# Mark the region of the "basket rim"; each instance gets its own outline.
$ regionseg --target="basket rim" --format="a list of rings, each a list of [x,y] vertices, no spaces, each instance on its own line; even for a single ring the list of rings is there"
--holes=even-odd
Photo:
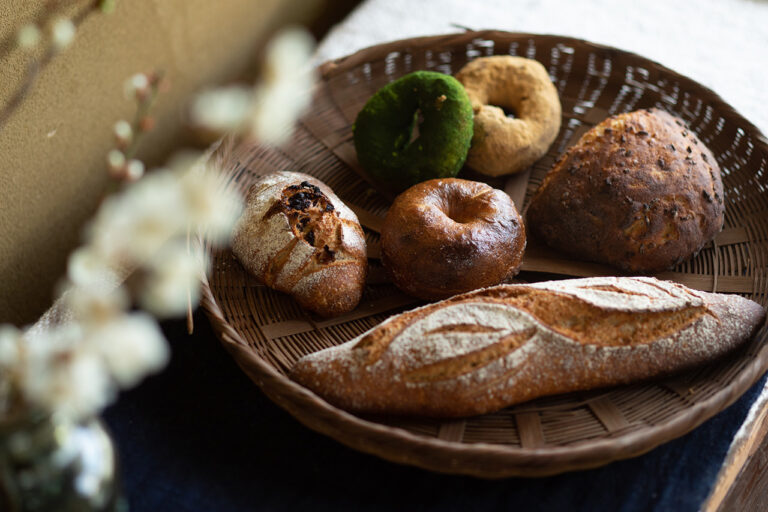
[[[764,344],[756,356],[737,376],[730,384],[709,397],[683,410],[670,421],[618,436],[566,446],[546,446],[539,448],[529,448],[487,443],[460,443],[417,435],[399,427],[385,425],[361,418],[334,406],[314,393],[279,373],[271,365],[248,349],[245,341],[226,321],[206,278],[204,282],[201,303],[223,345],[233,357],[240,368],[256,382],[269,397],[285,408],[304,425],[330,436],[350,447],[373,453],[394,462],[413,463],[407,456],[386,451],[386,445],[395,439],[411,450],[431,449],[444,452],[447,456],[472,455],[494,458],[501,463],[515,458],[515,463],[504,476],[544,476],[574,469],[585,469],[602,465],[606,462],[643,454],[677,436],[685,434],[736,401],[763,374],[768,363],[768,343]],[[319,428],[317,423],[308,424],[302,413],[297,415],[294,408],[284,404],[286,395],[319,418],[333,417],[342,427],[363,430],[376,442],[385,444],[381,450],[372,450],[370,446],[353,438],[337,438],[329,427]],[[464,473],[482,477],[499,476],[497,470],[488,475],[478,467]],[[526,467],[525,475],[514,470],[522,464],[534,464]],[[440,467],[415,463],[420,467],[440,471]],[[558,470],[546,469],[553,462],[559,462]],[[544,466],[544,471],[536,471],[535,466]],[[581,459],[595,462],[591,465]],[[446,467],[445,472],[455,472]]]
[[[723,109],[740,118],[760,143],[768,149],[768,137],[755,125],[721,97],[718,93],[706,86],[654,60],[632,51],[579,38],[575,37],[552,34],[541,34],[525,32],[512,32],[493,29],[485,30],[468,30],[460,32],[400,39],[376,45],[366,47],[351,54],[324,62],[318,66],[323,81],[355,67],[366,60],[379,57],[401,48],[405,44],[416,46],[445,41],[454,44],[465,40],[468,42],[476,38],[485,38],[490,39],[505,38],[514,39],[527,37],[546,40],[550,39],[564,42],[568,41],[610,53],[618,53],[647,61],[662,71],[708,94],[719,110]]]
[[[601,466],[611,461],[640,455],[692,430],[733,403],[757,381],[768,368],[768,342],[763,344],[753,358],[730,383],[708,397],[684,409],[665,422],[630,432],[565,446],[546,445],[536,448],[481,442],[464,443],[417,435],[399,427],[386,425],[358,417],[331,404],[278,372],[265,360],[249,349],[249,345],[226,320],[220,306],[216,303],[207,275],[202,278],[201,304],[219,339],[238,365],[262,390],[265,394],[306,426],[329,436],[351,448],[373,454],[393,462],[409,464],[433,471],[493,478],[516,476],[545,476],[573,470]],[[402,50],[404,45],[415,47],[431,46],[436,43],[457,44],[477,38],[485,38],[500,41],[524,38],[545,39],[582,45],[599,51],[627,55],[641,60],[680,81],[684,85],[701,92],[720,114],[736,118],[757,144],[768,154],[768,140],[758,128],[709,88],[652,60],[632,52],[567,36],[482,30],[402,39],[368,47],[347,56],[325,62],[318,67],[323,82],[366,61],[380,58],[393,51]],[[491,460],[496,467],[485,471],[483,465]],[[423,453],[438,457],[426,462]],[[766,328],[764,324],[753,336],[759,336]],[[461,459],[462,465],[456,465],[456,459]]]

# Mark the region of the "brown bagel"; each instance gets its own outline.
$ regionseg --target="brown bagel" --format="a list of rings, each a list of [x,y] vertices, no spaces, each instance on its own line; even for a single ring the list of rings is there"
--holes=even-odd
[[[479,288],[494,285],[518,273],[526,243],[525,231],[522,220],[508,195],[484,183],[458,179],[436,179],[420,183],[408,189],[397,197],[386,216],[381,233],[382,262],[391,280],[406,293],[428,300],[440,299]]]

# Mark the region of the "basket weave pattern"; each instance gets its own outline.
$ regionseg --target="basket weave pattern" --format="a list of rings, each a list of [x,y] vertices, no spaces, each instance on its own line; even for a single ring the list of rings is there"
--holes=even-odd
[[[715,155],[723,173],[726,203],[724,231],[695,258],[659,275],[701,290],[740,293],[766,306],[768,294],[768,143],[756,128],[706,88],[640,56],[570,38],[486,31],[405,40],[370,48],[324,66],[311,110],[302,120],[290,143],[279,150],[243,143],[232,154],[229,183],[244,193],[258,176],[278,170],[300,170],[322,179],[355,211],[366,230],[371,268],[364,299],[357,311],[329,320],[309,316],[289,298],[256,283],[227,251],[214,253],[214,266],[203,291],[203,304],[224,344],[244,371],[275,401],[307,425],[353,447],[391,460],[441,471],[490,477],[543,475],[594,466],[639,454],[690,430],[734,401],[768,368],[768,333],[765,328],[734,355],[668,379],[612,389],[542,398],[488,415],[449,421],[416,418],[358,417],[337,409],[285,377],[287,370],[302,355],[347,341],[398,312],[419,304],[387,283],[377,259],[380,253],[378,231],[390,200],[375,191],[359,168],[352,140],[352,122],[369,97],[383,85],[411,71],[426,69],[453,74],[475,57],[498,54],[520,55],[540,61],[548,70],[560,96],[563,109],[562,130],[548,154],[519,176],[483,180],[507,192],[521,211],[557,157],[591,127],[610,115],[655,106],[680,116]],[[570,261],[544,248],[530,245],[524,258],[522,279],[533,280],[562,276],[612,275],[615,271],[596,264]],[[482,179],[464,170],[461,177]]]

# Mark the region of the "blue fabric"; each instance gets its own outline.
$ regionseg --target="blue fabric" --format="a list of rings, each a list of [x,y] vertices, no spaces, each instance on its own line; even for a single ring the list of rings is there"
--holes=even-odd
[[[195,336],[186,336],[184,322],[168,322],[163,327],[174,352],[168,368],[136,389],[123,394],[118,403],[105,412],[105,418],[114,435],[121,457],[123,486],[133,512],[296,510],[392,510],[396,509],[448,511],[480,510],[659,511],[696,511],[709,492],[732,438],[765,382],[765,377],[729,408],[689,434],[664,445],[643,456],[591,470],[538,479],[482,480],[470,477],[437,474],[411,467],[396,465],[350,449],[308,429],[267,399],[234,363],[215,338],[205,317],[197,314]]]

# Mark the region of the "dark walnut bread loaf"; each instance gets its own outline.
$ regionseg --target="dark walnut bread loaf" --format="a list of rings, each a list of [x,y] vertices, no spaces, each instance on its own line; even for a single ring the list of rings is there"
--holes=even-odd
[[[739,296],[695,291],[675,283],[648,278],[604,277],[545,282],[528,285],[502,285],[457,296],[395,316],[345,344],[305,356],[293,366],[290,377],[341,408],[357,412],[452,417],[482,414],[541,396],[627,383],[683,369],[715,358],[749,338],[764,319],[765,311],[759,304]]]
[[[630,272],[650,273],[664,270],[693,256],[722,229],[724,217],[723,190],[719,167],[711,152],[686,127],[683,121],[661,110],[651,109],[618,115],[607,119],[590,130],[556,162],[533,197],[527,213],[527,229],[548,245],[580,259],[605,263]]]
[[[278,172],[261,177],[248,191],[245,210],[235,229],[232,246],[234,254],[248,271],[264,284],[279,291],[288,293],[303,307],[324,316],[334,316],[353,310],[361,298],[367,270],[366,244],[363,231],[354,213],[322,182],[306,174],[294,172]]]

